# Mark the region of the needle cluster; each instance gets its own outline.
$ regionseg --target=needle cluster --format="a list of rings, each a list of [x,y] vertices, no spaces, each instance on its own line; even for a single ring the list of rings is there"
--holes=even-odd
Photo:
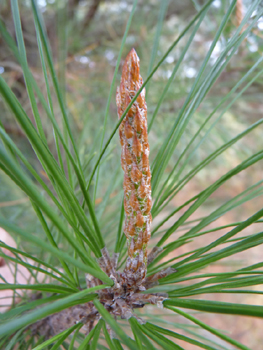
[[[119,128],[120,141],[122,149],[121,158],[121,163],[124,173],[124,207],[126,216],[124,230],[128,245],[128,257],[123,272],[117,270],[118,260],[118,254],[113,254],[111,259],[105,246],[101,251],[102,256],[99,260],[100,268],[115,282],[112,287],[98,291],[98,298],[108,312],[112,314],[115,318],[120,317],[127,320],[134,315],[133,310],[137,308],[142,308],[145,304],[150,303],[162,308],[162,302],[168,296],[162,293],[142,293],[158,284],[158,280],[174,272],[171,267],[147,277],[147,265],[151,263],[162,249],[155,247],[147,257],[147,246],[151,235],[150,226],[152,220],[151,213],[152,202],[151,193],[151,174],[149,164],[149,149],[147,127],[147,108],[145,100],[145,90],[142,91],[128,111]],[[85,324],[87,333],[93,328],[100,316],[93,303],[89,302],[83,305],[77,305],[61,312],[50,316],[46,319],[34,325],[34,330],[46,334],[56,334],[70,327],[79,321]],[[140,72],[139,59],[135,50],[132,49],[124,62],[120,86],[117,90],[116,99],[119,119],[143,84]],[[88,274],[86,278],[87,289],[103,284],[101,280]]]

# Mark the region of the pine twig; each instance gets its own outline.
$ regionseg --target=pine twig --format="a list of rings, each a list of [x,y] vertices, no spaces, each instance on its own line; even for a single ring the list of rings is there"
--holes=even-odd
[[[120,317],[128,320],[131,316],[138,317],[132,312],[136,308],[142,308],[145,304],[150,303],[162,307],[162,301],[168,297],[166,293],[154,293],[142,294],[142,292],[158,284],[158,280],[177,271],[172,268],[167,268],[147,277],[147,246],[151,235],[150,226],[152,219],[150,211],[152,206],[151,189],[151,176],[149,164],[149,149],[147,129],[147,108],[145,100],[145,91],[142,90],[120,125],[119,133],[122,150],[121,162],[124,173],[124,203],[126,218],[124,230],[128,243],[128,258],[123,272],[117,271],[119,254],[115,253],[111,258],[105,246],[101,251],[102,256],[99,260],[100,268],[113,280],[114,284],[111,288],[98,290],[98,299],[115,318]],[[39,333],[47,337],[60,331],[67,329],[69,325],[79,322],[83,323],[88,331],[92,330],[95,322],[101,317],[91,301],[89,303],[75,306],[53,315],[30,327],[33,333]],[[133,48],[128,55],[124,63],[120,87],[118,88],[116,97],[119,119],[143,83],[139,70],[139,59],[136,52]],[[87,288],[101,285],[102,281],[89,274],[85,276]],[[162,249],[156,246],[149,255],[148,263],[151,263]]]

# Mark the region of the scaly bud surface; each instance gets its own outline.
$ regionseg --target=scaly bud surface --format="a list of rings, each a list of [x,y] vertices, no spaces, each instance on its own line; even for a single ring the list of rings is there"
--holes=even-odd
[[[152,206],[151,191],[151,174],[149,164],[149,149],[147,129],[147,108],[145,100],[145,89],[143,89],[127,113],[120,126],[119,131],[120,141],[122,149],[121,162],[124,173],[124,205],[126,217],[124,231],[128,241],[128,260],[124,271],[128,278],[128,286],[132,283],[141,283],[146,276],[147,256],[147,245],[151,235],[150,231],[151,217],[150,211]],[[139,72],[140,70],[139,58],[135,50],[132,49],[124,62],[120,86],[117,89],[117,94],[116,99],[119,119],[144,82]]]

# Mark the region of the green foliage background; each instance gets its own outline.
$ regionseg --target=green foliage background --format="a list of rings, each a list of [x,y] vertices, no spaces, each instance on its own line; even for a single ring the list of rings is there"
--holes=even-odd
[[[0,182],[1,188],[0,225],[16,239],[17,250],[0,241],[0,246],[14,253],[12,258],[0,253],[10,265],[15,264],[13,283],[7,283],[3,276],[0,290],[13,290],[13,298],[10,310],[1,315],[0,348],[7,349],[226,349],[257,349],[263,338],[257,318],[263,318],[262,285],[262,168],[262,45],[263,9],[261,1],[243,1],[243,19],[239,26],[236,14],[236,1],[136,1],[101,1],[93,16],[91,12],[93,1],[22,1],[12,0],[1,3],[0,103],[1,107]],[[146,88],[153,196],[154,202],[151,247],[159,245],[164,249],[149,267],[149,275],[167,266],[175,267],[178,272],[163,279],[155,291],[169,293],[162,311],[151,305],[135,312],[147,322],[141,325],[134,317],[128,321],[114,320],[97,300],[96,289],[85,289],[85,273],[91,273],[108,286],[113,282],[100,270],[96,260],[105,244],[110,252],[120,252],[120,268],[126,260],[126,244],[123,232],[122,180],[123,176],[120,164],[120,150],[117,130],[121,121],[116,120],[115,92],[120,80],[121,63],[133,46],[141,59],[141,72]],[[44,317],[63,309],[92,300],[103,318],[87,336],[81,333],[81,323],[48,340],[29,336],[26,327]],[[233,325],[241,325],[252,316],[256,317],[249,335],[242,337]],[[31,279],[22,285],[16,280],[20,265],[25,266]],[[116,338],[110,339],[105,322],[116,332]],[[32,291],[41,292],[41,299],[33,300]],[[40,272],[45,274],[45,280],[41,279]]]

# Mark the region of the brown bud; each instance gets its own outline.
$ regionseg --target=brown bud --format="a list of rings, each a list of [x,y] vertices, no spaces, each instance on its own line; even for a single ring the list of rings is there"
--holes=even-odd
[[[134,164],[132,167],[131,174],[131,178],[134,183],[139,183],[142,177],[142,174],[136,165]]]
[[[122,151],[121,158],[121,165],[123,170],[126,171],[126,161],[125,156]]]
[[[129,72],[128,83],[128,87],[130,90],[134,90],[135,87],[137,82],[139,82],[139,76],[140,78],[139,71],[140,67],[139,62],[139,58],[135,50],[133,48],[128,55],[127,58],[127,67]]]
[[[149,161],[148,154],[147,152],[143,152],[142,157],[142,171],[144,172],[148,171],[149,167]]]
[[[125,122],[125,126],[124,130],[126,138],[129,139],[133,137],[133,132],[134,134],[132,126],[130,125],[128,119]]]
[[[139,203],[137,198],[134,192],[131,193],[130,201],[130,205],[134,212],[135,211],[137,212],[139,209]]]
[[[148,189],[146,183],[145,185],[145,181],[143,177],[141,180],[141,182],[138,188],[138,192],[137,192],[139,197],[142,199],[145,198],[145,197],[148,193]]]
[[[141,76],[139,76],[138,86],[141,87],[143,83],[143,80]],[[143,89],[141,93],[144,97],[145,95],[145,89]]]
[[[136,157],[140,157],[142,152],[142,146],[136,134],[134,134],[133,142],[133,146],[132,147],[133,153],[135,156]]]
[[[150,195],[147,199],[144,210],[144,214],[146,215],[150,213],[152,206],[152,200]]]
[[[127,193],[132,190],[134,186],[133,185],[130,179],[126,173],[124,176],[123,188],[124,186],[124,193]]]
[[[145,123],[143,126],[142,132],[142,136],[145,143],[146,143],[145,147],[149,148],[148,139],[147,126]]]
[[[122,115],[124,111],[122,107],[120,107],[117,109],[118,115],[122,116]]]
[[[137,212],[136,221],[136,226],[138,227],[142,227],[144,223],[144,218],[140,211]]]
[[[136,132],[141,133],[143,128],[143,122],[141,116],[140,111],[138,107],[137,105],[136,112],[134,119],[134,125]]]
[[[145,277],[146,273],[147,252],[146,247],[150,237],[150,228],[151,218],[150,211],[152,206],[151,191],[151,175],[148,158],[149,154],[149,148],[147,130],[147,107],[145,101],[145,89],[143,89],[129,110],[125,118],[120,126],[120,137],[122,148],[122,166],[125,174],[123,186],[124,190],[124,206],[126,217],[124,232],[128,240],[128,258],[124,272],[127,284],[131,286],[136,284],[140,285]],[[133,48],[124,62],[120,87],[117,91],[116,98],[119,118],[130,103],[132,99],[143,84],[142,78],[139,73],[139,58]]]
[[[144,175],[146,185],[150,186],[151,182],[151,173],[149,167],[145,174],[145,177]]]
[[[140,108],[146,108],[146,104],[144,96],[141,95],[143,94],[140,94],[137,99],[136,101],[137,101]]]
[[[130,236],[134,236],[136,233],[135,226],[133,222],[134,221],[130,219],[126,224],[125,227],[124,231],[125,235],[129,237]]]
[[[119,134],[121,146],[125,145],[124,144],[123,133],[121,129],[119,129]]]
[[[129,202],[127,198],[126,197],[125,195],[124,198],[124,209],[127,215],[128,214],[130,213]]]
[[[135,250],[140,250],[142,246],[143,242],[143,238],[142,235],[138,235],[138,236],[134,245],[134,250],[137,251]]]
[[[148,218],[148,222],[151,223],[152,221],[152,215],[153,214],[149,213]]]
[[[125,84],[122,78],[120,85],[120,90],[119,88],[120,93],[121,105],[122,109],[124,106],[125,99],[126,93],[126,89]],[[119,115],[119,119],[121,116],[122,115]]]
[[[127,113],[127,117],[129,118],[133,117],[136,111],[136,109],[135,105],[132,105],[128,111]],[[131,100],[130,96],[128,95],[126,95],[125,100],[125,110],[129,104],[130,104]]]
[[[150,225],[147,221],[146,226],[146,227],[144,231],[143,230],[143,235],[142,240],[144,244],[147,244],[151,236],[150,227]]]
[[[127,146],[125,146],[125,151],[124,155],[126,162],[127,165],[131,165],[133,161],[132,156]]]
[[[129,256],[133,256],[134,252],[134,239],[132,238],[128,247],[128,252]]]

